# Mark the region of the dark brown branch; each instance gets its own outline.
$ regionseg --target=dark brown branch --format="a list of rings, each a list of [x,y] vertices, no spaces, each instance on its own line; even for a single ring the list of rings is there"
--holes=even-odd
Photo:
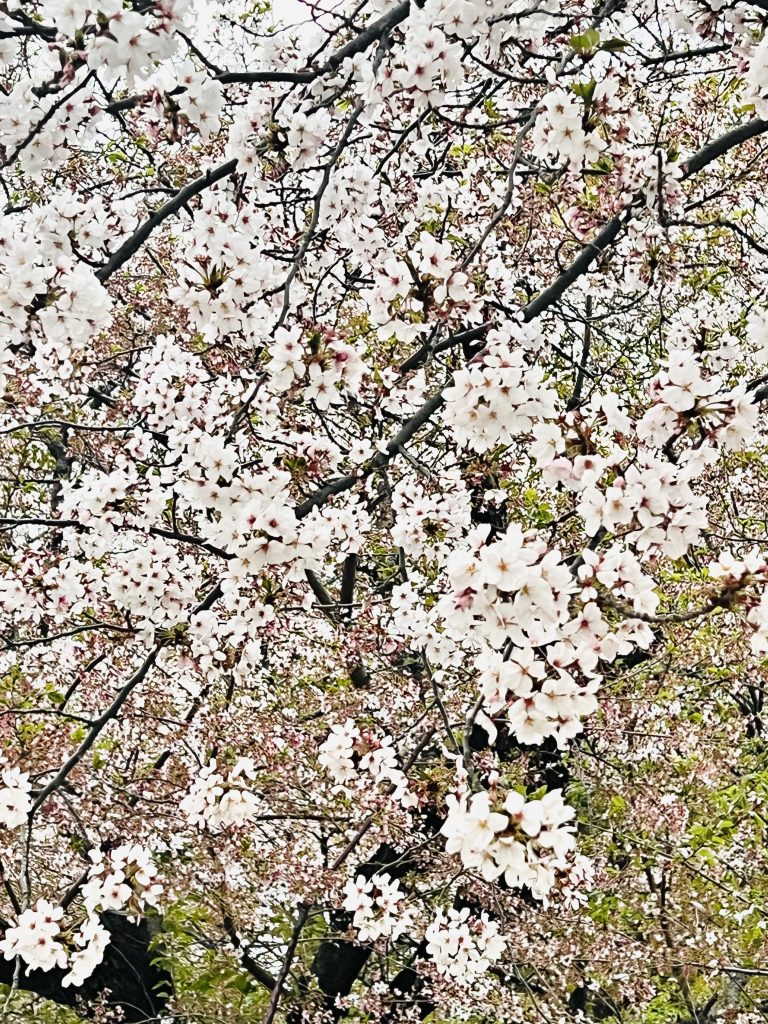
[[[230,560],[235,557],[232,553],[198,536],[160,527],[148,527],[144,528],[130,524],[124,524],[120,526],[112,526],[117,532],[122,529],[140,533],[145,533],[150,536],[158,536],[198,547],[226,560]],[[23,526],[40,526],[52,529],[65,529],[74,528],[80,532],[89,531],[93,528],[74,520],[40,518],[36,517],[26,517],[16,518],[0,517],[0,529],[10,529]]]
[[[585,324],[581,357],[574,386],[574,391],[566,407],[568,411],[578,408],[581,402],[581,397],[587,370],[587,364],[590,352],[592,331],[591,320],[593,305],[592,295],[587,295],[585,307]]]
[[[492,326],[492,322],[488,321],[476,327],[459,332],[450,336],[439,343],[433,344],[431,340],[426,342],[400,365],[399,372],[403,374],[417,368],[431,354],[435,354],[459,345],[467,345],[480,340],[484,338],[488,330]]]
[[[351,616],[356,578],[357,562],[357,554],[351,553],[345,559],[343,564],[340,591],[340,614],[345,618],[350,618]]]
[[[442,394],[436,394],[425,403],[420,410],[406,422],[396,436],[388,443],[386,453],[379,453],[368,464],[364,471],[364,475],[368,475],[378,469],[383,468],[418,431],[426,423],[443,404]],[[296,507],[295,514],[300,519],[309,514],[313,508],[322,506],[329,497],[348,490],[365,477],[357,473],[329,482]]]
[[[646,65],[653,65],[666,63],[681,60],[686,60],[697,57],[710,55],[725,52],[731,50],[731,44],[716,44],[714,45],[695,48],[685,51],[679,51],[666,53],[659,56],[647,57],[642,61]]]
[[[320,73],[312,71],[292,72],[276,72],[256,71],[254,72],[223,72],[215,76],[216,80],[224,84],[286,83],[293,84],[311,83]]]
[[[707,221],[698,221],[687,219],[671,219],[666,221],[667,226],[686,227],[697,230],[711,228],[724,228],[733,232],[745,241],[747,245],[764,256],[768,256],[768,248],[762,245],[747,231],[739,224],[724,218],[717,218]]]
[[[230,175],[236,170],[238,159],[231,159],[218,167],[208,171],[177,192],[175,196],[147,219],[139,228],[112,256],[109,260],[95,275],[103,284],[133,256],[137,253],[153,232],[165,220],[183,207],[189,200]]]
[[[337,603],[333,601],[332,597],[322,582],[313,570],[307,569],[305,572],[305,576],[314,595],[317,598],[320,610],[332,621],[336,621],[335,611]]]
[[[639,192],[622,214],[611,219],[581,251],[568,268],[543,292],[523,308],[523,317],[526,323],[534,320],[554,304],[577,279],[586,273],[599,256],[616,241],[622,229],[631,218],[632,214],[645,200],[644,192]],[[760,119],[755,119],[726,133],[702,148],[683,164],[683,179],[689,178],[731,150],[768,130],[768,122]]]
[[[0,167],[5,168],[14,162],[20,154],[34,139],[40,131],[69,100],[82,90],[95,73],[92,71],[69,92],[61,96],[51,106],[25,137],[3,161]]]
[[[146,677],[154,665],[164,644],[160,641],[147,655],[139,668],[129,679],[120,690],[112,703],[94,722],[81,744],[60,769],[54,777],[39,793],[32,806],[30,816],[31,818],[53,792],[67,779],[69,775],[80,762],[108,723],[114,719],[133,691]]]
[[[271,83],[308,84],[325,75],[336,72],[345,60],[365,51],[368,47],[381,38],[404,20],[408,15],[410,8],[410,0],[404,0],[390,12],[370,25],[336,52],[321,67],[299,71],[226,71],[214,75],[213,79],[223,84],[267,84]],[[117,113],[132,109],[138,105],[143,97],[133,96],[112,103],[104,108],[108,113]],[[185,90],[177,87],[171,94],[176,95]]]
[[[611,219],[580,252],[567,269],[560,274],[554,282],[521,310],[524,322],[535,320],[554,305],[577,280],[589,271],[594,262],[616,241],[625,225],[645,200],[645,192],[639,192],[621,214]],[[431,418],[443,404],[442,393],[436,393],[404,425],[399,432],[388,444],[386,452],[376,455],[360,472],[336,479],[323,486],[296,507],[297,518],[302,518],[310,513],[313,508],[321,506],[332,496],[349,490],[365,477],[385,466],[399,451]],[[683,166],[683,178],[689,178],[731,150],[768,130],[768,121],[755,119],[724,134],[695,153]]]
[[[30,16],[19,10],[6,15],[13,21],[19,22],[23,27],[25,34],[37,35],[49,39],[54,39],[58,31],[55,26],[42,24],[36,21]]]
[[[759,136],[768,130],[768,121],[760,119],[754,119],[733,129],[702,148],[683,164],[683,177],[688,178],[702,170],[712,162],[743,143]]]
[[[298,904],[297,916],[280,971],[274,985],[263,1024],[272,1024],[277,1011],[284,984],[287,978],[293,960],[300,936],[309,914],[310,906],[302,902]]]
[[[223,924],[226,933],[237,953],[238,961],[255,980],[270,992],[274,990],[277,983],[272,974],[265,969],[252,957],[243,944],[238,933],[234,922],[231,916],[225,912],[223,918]]]

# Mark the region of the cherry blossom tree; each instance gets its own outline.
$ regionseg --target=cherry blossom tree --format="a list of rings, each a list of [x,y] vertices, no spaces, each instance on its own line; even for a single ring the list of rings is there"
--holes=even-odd
[[[502,1024],[756,1023],[768,1013],[768,747],[763,710],[768,671],[768,194],[768,5],[762,0],[306,0],[298,26],[252,0],[1,0],[0,5],[0,395],[0,984],[4,1020],[318,1024],[343,1021]]]

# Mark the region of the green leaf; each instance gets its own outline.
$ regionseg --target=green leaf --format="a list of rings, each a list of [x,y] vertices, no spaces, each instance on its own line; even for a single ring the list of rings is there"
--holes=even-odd
[[[576,95],[584,101],[586,107],[592,103],[596,86],[596,80],[591,80],[587,82],[571,83],[571,89]]]
[[[572,49],[577,53],[584,55],[592,54],[600,46],[600,39],[599,32],[595,29],[589,29],[581,34],[572,36],[569,41]]]
[[[609,52],[618,52],[624,49],[629,45],[628,42],[619,38],[612,38],[600,44],[599,49]]]

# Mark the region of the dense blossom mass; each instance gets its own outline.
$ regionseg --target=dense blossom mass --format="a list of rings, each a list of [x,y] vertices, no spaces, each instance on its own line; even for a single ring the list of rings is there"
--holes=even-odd
[[[273,0],[1,0],[0,19],[0,991],[3,1020],[299,1024],[396,1023],[579,1024],[614,1017],[623,1024],[757,1024],[768,1012],[768,758],[763,711],[768,669],[768,196],[768,4],[763,0],[303,0],[289,26]]]

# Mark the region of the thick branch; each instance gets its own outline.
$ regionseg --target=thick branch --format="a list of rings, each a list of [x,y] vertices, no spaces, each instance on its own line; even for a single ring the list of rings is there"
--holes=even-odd
[[[742,144],[768,131],[768,121],[760,119],[753,119],[745,124],[735,128],[703,147],[683,164],[684,172],[683,177],[688,178],[702,170],[715,160]]]
[[[112,256],[109,261],[95,274],[99,281],[103,284],[133,256],[137,253],[153,232],[163,221],[183,207],[189,200],[234,172],[237,166],[237,159],[231,159],[218,167],[208,171],[183,188],[171,199],[144,222],[139,228]]]
[[[558,302],[565,293],[618,238],[623,228],[644,201],[645,195],[641,191],[620,215],[611,219],[581,251],[566,270],[561,273],[555,281],[522,309],[523,322],[532,322]],[[437,393],[427,400],[420,410],[411,417],[387,446],[387,451],[376,456],[361,473],[354,474],[329,482],[296,507],[297,518],[303,518],[314,508],[323,505],[329,497],[349,490],[365,476],[386,465],[434,414],[443,404],[442,393]],[[768,121],[757,119],[730,131],[703,147],[684,164],[683,178],[689,178],[731,150],[768,130]]]
[[[404,0],[390,12],[371,24],[355,37],[343,46],[319,67],[302,71],[226,71],[213,76],[214,80],[224,84],[266,84],[271,83],[308,84],[325,75],[336,72],[345,60],[363,52],[371,45],[407,18],[410,8],[410,0]],[[110,104],[104,109],[109,113],[117,113],[135,108],[141,100],[141,96],[131,96]],[[171,94],[176,95],[185,91],[184,86],[173,90]]]

